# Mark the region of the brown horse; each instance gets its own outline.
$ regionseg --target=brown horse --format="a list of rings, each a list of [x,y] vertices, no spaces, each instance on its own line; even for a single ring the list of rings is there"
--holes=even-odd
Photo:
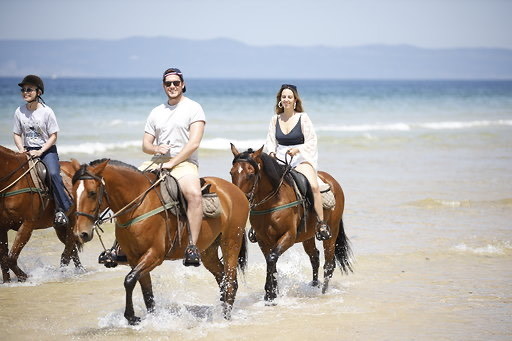
[[[2,166],[0,170],[0,263],[4,282],[10,282],[10,269],[15,274],[20,282],[27,280],[27,274],[18,267],[17,260],[23,248],[30,238],[33,230],[47,228],[53,226],[54,216],[54,206],[53,197],[49,200],[48,205],[43,205],[43,200],[28,171],[29,167],[27,155],[23,153],[18,153],[0,145],[0,162]],[[56,233],[59,239],[65,246],[60,262],[61,266],[69,265],[71,258],[77,268],[82,268],[78,255],[78,246],[77,241],[72,232],[72,227],[74,223],[74,214],[70,215],[69,227],[55,227]],[[71,194],[71,178],[75,170],[70,162],[60,162],[62,178],[67,188]],[[8,247],[8,229],[16,230],[17,234],[9,253]]]
[[[312,285],[318,286],[319,252],[315,245],[315,229],[316,221],[314,211],[310,211],[304,231],[297,232],[303,211],[302,206],[297,203],[297,199],[290,176],[285,168],[279,165],[275,159],[262,152],[263,147],[256,151],[250,150],[240,153],[232,143],[231,149],[234,156],[233,165],[230,172],[232,178],[232,182],[242,190],[250,200],[251,207],[250,221],[260,248],[264,254],[267,266],[267,274],[265,286],[265,301],[272,302],[277,296],[277,260],[285,251],[296,243],[302,242],[305,251],[309,256],[313,270],[313,278]],[[338,182],[326,172],[319,171],[318,176],[329,185],[337,202],[332,210],[324,210],[324,219],[331,229],[332,237],[327,240],[323,241],[325,260],[324,269],[324,280],[322,293],[326,292],[331,277],[336,266],[335,257],[343,274],[351,271],[351,252],[348,239],[344,231],[342,217],[344,206],[344,194]]]
[[[150,272],[165,260],[183,259],[184,251],[188,244],[188,233],[185,228],[179,242],[177,218],[163,209],[158,187],[151,188],[158,179],[154,173],[144,173],[132,166],[119,161],[97,160],[83,166],[73,176],[74,187],[77,191],[77,221],[74,233],[85,243],[93,238],[93,228],[100,212],[99,205],[105,201],[116,216],[116,236],[121,248],[126,254],[131,270],[125,278],[126,302],[124,315],[130,324],[137,324],[140,320],[134,313],[132,297],[133,290],[138,280],[141,287],[146,308],[151,313],[154,309],[154,300]],[[246,264],[246,246],[245,231],[249,210],[249,204],[243,193],[234,185],[220,178],[205,177],[206,182],[211,185],[211,192],[217,193],[222,207],[222,213],[217,218],[203,218],[200,235],[197,245],[200,250],[203,264],[214,276],[220,288],[225,317],[229,319],[238,286],[237,279],[237,264],[243,272]],[[219,258],[218,247],[222,249],[222,262]]]

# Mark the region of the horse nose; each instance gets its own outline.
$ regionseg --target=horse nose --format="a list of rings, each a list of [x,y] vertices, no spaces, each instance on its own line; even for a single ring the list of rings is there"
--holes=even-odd
[[[85,242],[87,242],[91,240],[92,238],[92,234],[90,234],[87,232],[84,232],[80,233],[80,238]]]

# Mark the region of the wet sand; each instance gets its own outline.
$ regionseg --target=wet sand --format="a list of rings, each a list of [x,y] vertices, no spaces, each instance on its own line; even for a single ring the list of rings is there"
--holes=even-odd
[[[264,276],[264,269],[258,248],[251,244],[249,270],[241,281],[231,321],[224,321],[220,314],[217,291],[213,277],[203,268],[194,270],[183,268],[179,262],[166,262],[152,273],[158,311],[153,315],[146,315],[138,286],[135,292],[135,310],[144,319],[140,326],[127,326],[122,315],[124,306],[124,290],[122,283],[128,268],[105,269],[94,263],[100,246],[96,238],[81,255],[87,269],[85,273],[76,272],[72,267],[61,270],[56,266],[60,250],[48,251],[51,245],[60,247],[50,230],[35,233],[25,253],[23,262],[31,275],[28,283],[0,285],[2,335],[0,339],[47,340],[85,339],[92,340],[180,339],[213,340],[393,340],[508,340],[512,339],[511,316],[512,293],[511,254],[470,255],[456,251],[436,254],[420,253],[389,255],[364,255],[356,258],[354,274],[343,276],[336,270],[328,294],[322,295],[319,290],[308,286],[310,274],[309,263],[298,245],[281,259],[280,275],[281,291],[276,306],[265,306],[262,301]],[[36,249],[43,250],[43,256],[29,256]],[[364,241],[354,238],[353,247]]]

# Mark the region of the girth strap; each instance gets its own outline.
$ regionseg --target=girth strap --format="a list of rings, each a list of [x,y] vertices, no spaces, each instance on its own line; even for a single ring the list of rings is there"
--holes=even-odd
[[[265,210],[252,210],[250,211],[250,215],[254,216],[259,215],[263,215],[277,211],[300,205],[304,202],[304,199],[300,200],[298,200],[287,204],[275,207]]]
[[[125,228],[131,225],[150,217],[166,210],[178,205],[178,201],[173,201],[150,211],[140,216],[130,220],[126,223],[123,224],[116,221],[116,226],[123,228]]]
[[[6,197],[13,196],[18,194],[32,192],[39,193],[43,193],[43,189],[42,191],[40,188],[28,187],[30,188],[25,188],[18,190],[9,192],[1,193],[0,192],[0,197]]]

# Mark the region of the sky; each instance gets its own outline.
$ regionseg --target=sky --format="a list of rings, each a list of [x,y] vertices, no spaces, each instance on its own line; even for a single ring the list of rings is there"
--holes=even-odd
[[[285,0],[136,0],[0,0],[0,39],[72,39],[77,38],[113,40],[137,36],[148,37],[168,37],[201,40],[217,38],[228,38],[251,45],[260,46],[277,45],[310,46],[320,45],[340,47],[376,44],[399,45],[403,44],[426,48],[484,47],[512,48],[512,0]]]

